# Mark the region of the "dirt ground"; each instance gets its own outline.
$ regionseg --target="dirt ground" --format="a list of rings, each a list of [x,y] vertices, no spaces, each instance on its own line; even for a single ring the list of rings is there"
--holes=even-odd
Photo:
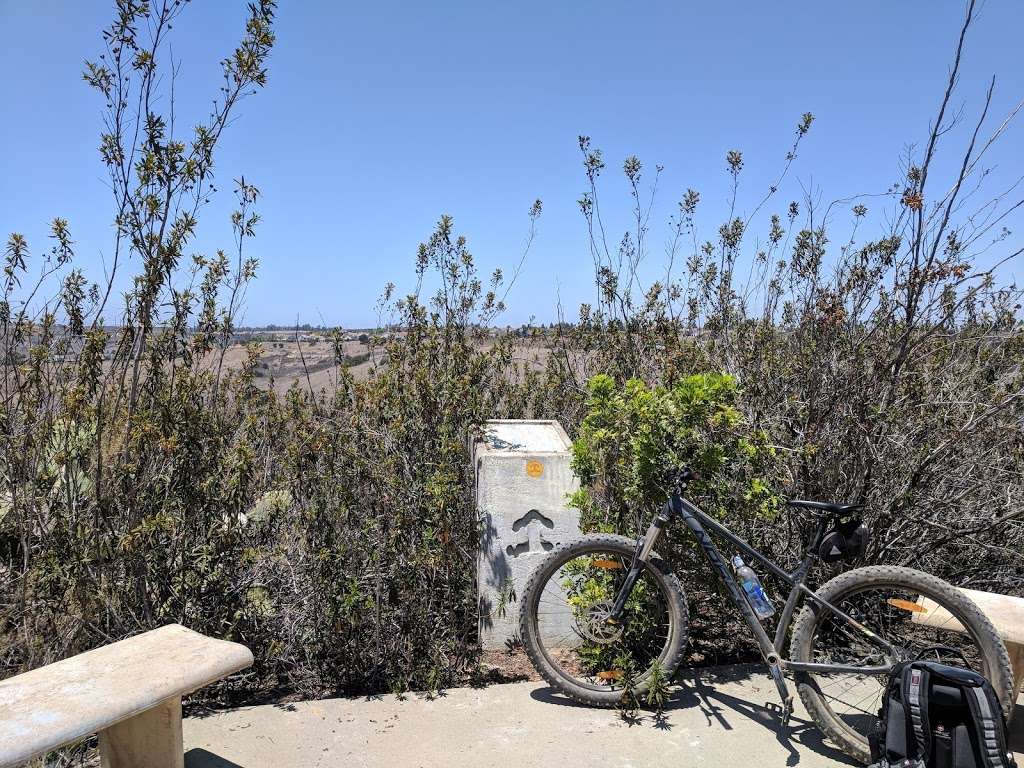
[[[282,336],[259,342],[261,354],[257,370],[258,382],[265,388],[284,394],[295,382],[315,392],[332,388],[337,384],[340,368],[336,365],[333,345],[328,339],[314,336],[296,339],[294,334]],[[357,381],[367,379],[381,359],[382,351],[357,340],[344,341],[343,351],[350,362],[346,367]],[[550,352],[545,346],[525,343],[516,348],[515,360],[518,365],[543,366]],[[223,363],[227,370],[237,370],[242,366],[248,355],[245,343],[236,343],[227,349]],[[495,343],[489,339],[481,342],[481,349],[486,349]]]

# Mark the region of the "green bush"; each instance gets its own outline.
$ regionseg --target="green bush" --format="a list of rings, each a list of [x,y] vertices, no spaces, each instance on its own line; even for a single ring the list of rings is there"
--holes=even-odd
[[[734,377],[719,373],[702,373],[683,377],[671,385],[649,386],[639,379],[631,379],[618,388],[611,377],[601,374],[589,380],[586,412],[573,445],[573,466],[583,485],[572,501],[581,510],[582,527],[635,534],[676,487],[680,471],[688,467],[701,477],[688,488],[708,512],[724,518],[729,513],[772,517],[777,502],[760,475],[775,455],[764,434],[751,429],[736,406],[738,390]]]

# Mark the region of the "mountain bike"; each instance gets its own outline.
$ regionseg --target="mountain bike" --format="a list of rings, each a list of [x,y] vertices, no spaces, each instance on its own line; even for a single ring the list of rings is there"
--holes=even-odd
[[[862,506],[790,499],[786,504],[810,511],[814,524],[796,569],[789,572],[746,542],[682,495],[697,474],[686,470],[641,539],[596,533],[557,545],[537,566],[523,591],[519,635],[535,668],[552,686],[580,704],[616,707],[628,693],[637,699],[671,679],[682,660],[687,638],[688,606],[680,581],[654,549],[666,526],[681,517],[753,635],[782,700],[782,723],[787,724],[794,705],[785,674],[792,675],[803,704],[819,728],[850,756],[866,761],[870,758],[867,735],[880,706],[887,676],[895,664],[923,654],[961,656],[992,683],[1008,713],[1012,703],[1012,672],[1006,648],[989,620],[964,594],[937,577],[907,567],[869,566],[846,571],[813,590],[806,582],[816,558],[829,559],[821,547],[843,542],[836,534],[857,527]],[[720,538],[790,588],[773,630],[761,622],[711,536]],[[788,658],[783,652],[789,635]]]

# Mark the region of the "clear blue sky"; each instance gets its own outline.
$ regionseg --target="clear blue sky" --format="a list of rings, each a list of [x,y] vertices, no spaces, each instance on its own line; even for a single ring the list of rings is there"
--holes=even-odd
[[[204,212],[195,251],[229,246],[230,179],[243,174],[262,189],[263,225],[253,248],[263,265],[248,298],[246,323],[295,321],[360,326],[375,322],[374,302],[386,281],[411,288],[416,247],[443,212],[453,215],[483,270],[517,263],[527,229],[527,210],[536,197],[545,203],[534,247],[510,300],[507,322],[551,321],[557,295],[569,310],[594,294],[585,228],[575,202],[585,187],[575,137],[584,132],[604,151],[609,168],[605,207],[628,211],[620,162],[630,153],[664,166],[647,270],[659,274],[667,218],[686,186],[702,191],[704,235],[713,236],[727,195],[724,153],[736,147],[745,152],[743,208],[750,208],[779,169],[800,113],[811,110],[817,118],[776,209],[812,184],[825,200],[882,189],[897,179],[899,154],[909,142],[922,141],[940,96],[964,7],[954,0],[749,2],[382,2],[362,3],[282,1],[268,87],[243,104],[218,156],[219,197]],[[79,78],[83,59],[96,56],[114,4],[105,0],[0,0],[0,233],[23,232],[37,254],[46,246],[46,223],[56,215],[70,220],[80,262],[95,277],[111,244],[111,207],[97,150],[102,103]],[[202,118],[218,84],[218,61],[237,41],[245,12],[242,0],[195,0],[176,26],[173,48],[182,65],[177,94],[184,125]],[[994,115],[1000,119],[1024,94],[1020,44],[1024,6],[1019,0],[987,0],[969,43],[958,104],[974,115],[989,76],[998,75]],[[1021,172],[1024,124],[1002,140],[996,181]]]

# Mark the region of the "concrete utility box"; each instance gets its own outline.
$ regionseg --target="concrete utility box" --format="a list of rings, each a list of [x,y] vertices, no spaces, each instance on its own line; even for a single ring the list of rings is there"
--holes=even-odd
[[[578,480],[571,468],[571,443],[558,421],[496,420],[485,423],[483,436],[474,438],[471,446],[476,478],[476,502],[482,525],[478,565],[479,621],[481,645],[486,650],[501,649],[518,634],[519,599],[529,576],[541,558],[557,544],[580,535],[578,511],[567,507],[567,495],[579,489]]]

